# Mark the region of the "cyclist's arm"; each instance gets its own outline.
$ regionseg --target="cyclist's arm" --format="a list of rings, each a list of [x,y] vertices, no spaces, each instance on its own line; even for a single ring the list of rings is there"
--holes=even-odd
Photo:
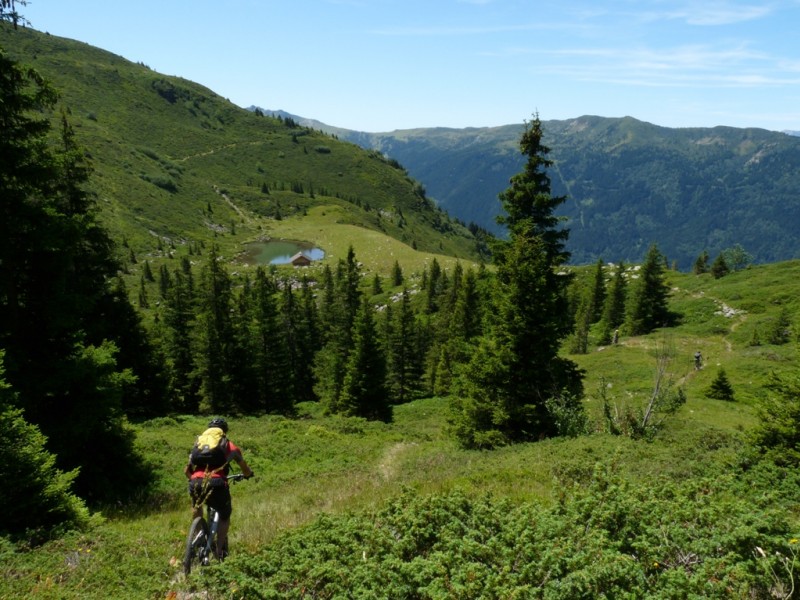
[[[236,445],[230,442],[228,446],[229,452],[227,456],[227,460],[236,462],[246,478],[252,477],[254,473],[244,459],[241,451]]]
[[[246,462],[242,456],[241,453],[237,453],[233,458],[241,470],[245,477],[249,477],[253,476],[254,472],[253,471]]]

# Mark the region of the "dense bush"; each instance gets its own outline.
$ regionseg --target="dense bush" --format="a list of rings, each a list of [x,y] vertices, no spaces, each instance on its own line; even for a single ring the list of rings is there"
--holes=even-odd
[[[611,468],[598,468],[589,486],[570,488],[552,508],[532,502],[517,506],[490,498],[472,499],[459,492],[421,497],[409,492],[372,515],[323,516],[307,527],[290,533],[258,554],[235,556],[210,574],[210,583],[220,591],[248,598],[570,598],[639,598],[643,597],[764,598],[779,590],[782,556],[793,555],[785,516],[765,494],[755,494],[734,475],[715,475],[684,482],[655,481],[645,486],[626,483]]]
[[[12,408],[13,392],[3,379],[2,354],[0,351],[0,427],[9,442],[6,455],[0,463],[0,479],[15,490],[14,497],[25,500],[7,502],[4,511],[4,517],[0,523],[0,536],[9,535],[15,538],[26,536],[33,542],[54,532],[53,526],[68,528],[84,525],[88,520],[88,511],[82,501],[71,492],[71,484],[77,474],[77,470],[67,473],[61,472],[55,467],[56,457],[45,449],[46,438],[37,427],[26,422],[20,409]]]
[[[0,535],[10,535],[14,538],[26,537],[30,541],[37,541],[58,533],[53,527],[58,525],[58,531],[88,524],[89,513],[84,504],[71,490],[71,483],[77,475],[77,470],[65,474],[55,467],[55,456],[45,450],[46,440],[38,428],[25,422],[21,410],[9,409],[0,414],[0,423],[5,434],[14,440],[11,453],[0,467],[0,478],[15,488],[15,498],[25,498],[25,502],[11,502],[6,505],[0,529]]]

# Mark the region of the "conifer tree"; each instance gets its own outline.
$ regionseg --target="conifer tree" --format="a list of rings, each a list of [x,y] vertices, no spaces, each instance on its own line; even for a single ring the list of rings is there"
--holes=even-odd
[[[452,316],[450,320],[450,338],[462,339],[466,342],[470,341],[481,333],[482,311],[482,301],[478,286],[478,277],[473,269],[467,269],[455,303],[452,309]]]
[[[140,282],[138,296],[138,305],[140,309],[145,309],[149,308],[149,302],[146,285],[144,277],[140,277]]]
[[[602,325],[599,342],[601,344],[607,344],[612,342],[618,335],[618,329],[624,323],[625,315],[627,291],[627,282],[625,276],[625,265],[621,261],[617,266],[604,304],[602,318],[601,317]]]
[[[392,409],[386,384],[386,364],[385,357],[379,342],[372,309],[365,297],[355,318],[353,330],[353,345],[346,367],[341,398],[341,412],[348,415],[363,417],[367,419],[388,422],[392,420]]]
[[[323,270],[320,283],[321,295],[319,311],[320,325],[322,331],[323,341],[327,341],[328,337],[332,334],[335,326],[335,283],[333,273],[329,265],[327,263],[323,266]]]
[[[171,279],[168,268],[166,264],[162,264],[159,268],[159,275],[158,282],[160,295],[163,300],[167,298],[168,291],[171,284]]]
[[[726,262],[724,254],[720,253],[714,261],[711,267],[711,273],[714,279],[718,279],[730,273],[730,268]]]
[[[142,275],[144,280],[148,282],[154,282],[155,280],[149,260],[145,260],[144,262]]]
[[[569,352],[576,354],[585,354],[588,352],[589,338],[589,333],[593,311],[594,304],[591,295],[584,294],[581,299],[575,318],[575,328],[569,346]]]
[[[404,289],[396,310],[391,312],[392,318],[386,342],[388,349],[387,361],[388,365],[388,386],[393,402],[398,404],[406,402],[416,397],[420,385],[421,367],[417,350],[415,346],[415,319],[411,304],[408,290]]]
[[[13,482],[11,497],[21,499],[17,502],[9,502],[4,508],[3,518],[0,522],[0,535],[18,536],[24,533],[28,540],[50,536],[55,526],[77,527],[87,524],[88,512],[84,504],[72,492],[72,483],[77,475],[77,471],[65,473],[56,468],[56,457],[47,450],[45,437],[37,427],[26,422],[21,409],[13,408],[15,401],[13,390],[5,381],[3,363],[4,353],[0,350],[0,424],[5,435],[15,442],[7,447],[7,454],[0,464],[0,477],[4,481]]]
[[[606,295],[606,291],[603,264],[602,259],[599,259],[596,264],[594,273],[592,293],[590,300],[589,309],[590,323],[596,323],[602,318]]]
[[[730,401],[735,401],[735,396],[733,388],[724,369],[720,368],[718,371],[716,376],[705,393],[706,397],[719,400]]]
[[[184,269],[174,271],[173,284],[169,289],[165,305],[163,323],[163,345],[169,379],[169,389],[172,396],[172,404],[175,409],[184,413],[196,413],[199,409],[199,380],[195,377],[192,336],[194,323],[194,301]]]
[[[255,413],[263,411],[266,398],[262,393],[263,389],[260,385],[255,358],[257,351],[255,330],[258,322],[255,295],[250,277],[245,275],[237,293],[232,293],[231,334],[228,350],[227,368],[224,377],[227,384],[229,397],[231,402],[229,411],[234,412]]]
[[[232,294],[230,277],[222,264],[217,246],[212,246],[201,271],[198,289],[197,344],[195,363],[200,380],[202,401],[201,410],[215,412],[223,412],[234,408],[226,380],[228,376],[233,342],[233,332],[231,318]]]
[[[756,449],[770,456],[777,465],[795,468],[800,464],[800,377],[794,373],[786,373],[779,375],[773,372],[766,387],[768,394],[762,399],[758,408],[759,423],[751,434]]]
[[[284,299],[281,309],[283,315],[284,325],[289,331],[286,336],[288,345],[290,366],[290,381],[294,403],[305,401],[317,400],[314,390],[314,380],[312,366],[314,362],[315,355],[319,348],[319,321],[315,299],[307,276],[304,275],[301,281],[299,296],[292,290],[291,286],[284,290]]]
[[[376,273],[373,278],[372,291],[372,295],[380,295],[383,291],[381,280],[380,276]]]
[[[564,245],[569,234],[553,211],[566,199],[551,194],[549,177],[545,170],[553,163],[546,157],[550,150],[542,142],[542,122],[537,117],[524,128],[519,147],[528,159],[523,171],[512,178],[510,187],[500,195],[506,215],[498,218],[498,222],[508,227],[509,239],[496,244],[497,280],[489,331],[481,339],[460,380],[462,398],[454,403],[454,422],[456,434],[463,446],[484,447],[558,434],[557,417],[547,405],[557,398],[573,402],[582,395],[582,374],[574,363],[558,356],[560,345],[572,327],[567,300],[567,289],[571,278],[559,270],[569,257]]]
[[[632,290],[631,295],[626,311],[625,330],[630,335],[640,335],[648,333],[659,327],[664,327],[670,325],[672,318],[667,305],[669,289],[664,279],[664,258],[654,243],[649,249],[639,273],[639,278]]]
[[[438,360],[433,380],[433,392],[437,395],[450,395],[452,385],[458,366],[466,362],[469,357],[470,342],[481,333],[481,313],[480,298],[477,286],[477,278],[474,270],[469,269],[460,280],[458,287],[458,293],[453,305],[446,311],[447,317],[444,321],[446,328],[443,337],[436,349],[438,353]],[[459,280],[454,274],[454,281]]]
[[[433,313],[437,311],[439,307],[439,297],[441,293],[443,285],[442,276],[442,270],[438,261],[434,256],[427,279],[426,312]]]
[[[706,273],[709,271],[709,267],[708,263],[710,258],[707,250],[704,250],[697,258],[693,266],[693,273],[697,275]]]
[[[404,280],[402,269],[398,261],[395,260],[392,271],[392,285],[395,287],[402,285]]]
[[[777,317],[771,322],[768,331],[768,343],[776,345],[780,345],[788,343],[791,338],[791,320],[788,309],[784,306],[780,310]]]
[[[244,404],[249,411],[272,413],[287,412],[285,402],[291,406],[291,400],[287,399],[288,393],[285,376],[288,361],[284,337],[281,330],[276,295],[278,291],[275,283],[262,266],[257,268],[249,299],[247,324],[242,329],[242,335],[249,337],[240,343],[247,344],[248,357],[242,357],[251,364],[254,387],[250,401]]]
[[[627,291],[627,283],[625,275],[625,265],[621,261],[617,266],[613,279],[610,292],[607,296],[603,313],[603,319],[607,324],[610,329],[615,329],[621,326],[624,322]]]
[[[352,338],[352,328],[360,303],[361,293],[359,288],[360,280],[360,268],[355,258],[355,253],[351,245],[346,260],[340,260],[333,282],[333,289],[327,292],[324,302],[327,328],[324,345],[316,356],[314,370],[316,382],[314,390],[329,412],[338,413],[343,409],[340,403],[343,383],[349,354],[353,347]]]
[[[122,407],[124,392],[137,374],[119,363],[119,344],[125,337],[113,315],[113,302],[128,302],[127,298],[114,297],[110,285],[119,267],[113,255],[113,242],[97,220],[95,198],[86,190],[91,168],[64,114],[57,144],[50,144],[50,115],[58,95],[34,70],[22,67],[0,50],[0,253],[0,347],[6,350],[6,379],[16,392],[14,403],[24,410],[25,419],[47,437],[48,450],[57,456],[57,467],[65,472],[82,467],[74,484],[77,492],[94,500],[116,498],[129,492],[130,477],[138,477],[141,464],[124,421]],[[129,465],[127,470],[112,468],[101,472],[107,460]],[[89,445],[95,450],[91,453],[72,451]]]

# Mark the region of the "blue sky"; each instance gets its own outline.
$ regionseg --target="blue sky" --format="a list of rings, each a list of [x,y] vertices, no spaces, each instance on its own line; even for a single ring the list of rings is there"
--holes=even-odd
[[[524,0],[140,0],[32,0],[20,10],[37,30],[83,41],[170,75],[176,75],[201,83],[238,105],[283,110],[332,125],[364,131],[384,131],[422,127],[481,127],[523,122],[537,110],[542,120],[567,119],[589,114],[611,117],[629,116],[668,127],[716,126],[759,127],[775,130],[800,130],[800,0],[747,1],[729,0],[562,0],[555,2]]]

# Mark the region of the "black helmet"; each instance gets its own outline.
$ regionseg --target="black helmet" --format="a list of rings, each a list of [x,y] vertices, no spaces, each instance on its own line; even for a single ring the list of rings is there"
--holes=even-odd
[[[223,430],[226,434],[228,430],[228,425],[227,421],[223,418],[219,417],[214,417],[208,424],[209,428],[215,427],[219,428]]]

